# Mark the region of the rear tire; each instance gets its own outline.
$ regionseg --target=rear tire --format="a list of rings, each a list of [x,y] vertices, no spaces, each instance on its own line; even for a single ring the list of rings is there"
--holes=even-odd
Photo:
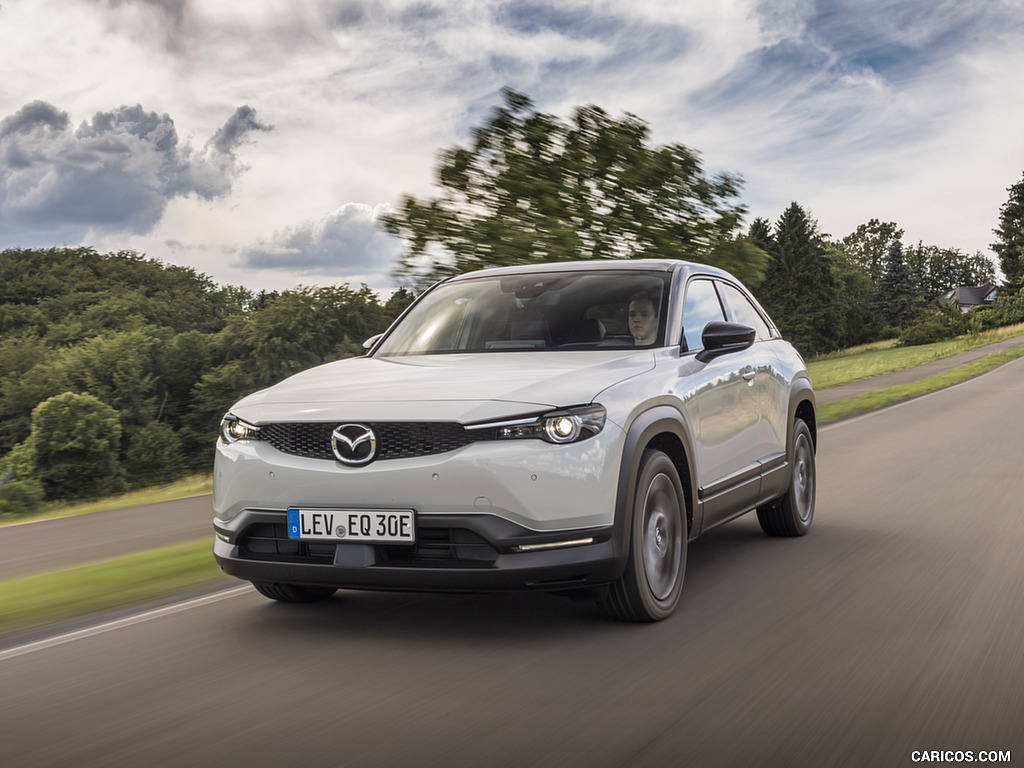
[[[624,621],[649,622],[661,620],[672,614],[679,600],[685,571],[688,533],[687,527],[685,497],[676,467],[664,452],[646,449],[642,455],[633,508],[630,535],[629,554],[624,575],[609,586],[607,594],[598,604],[611,617]]]
[[[757,517],[763,531],[770,536],[801,536],[807,533],[813,520],[816,486],[815,451],[810,431],[805,422],[798,418],[793,425],[792,464],[788,490],[785,495],[757,509]]]
[[[266,582],[252,582],[255,589],[264,596],[277,601],[291,603],[308,603],[322,601],[332,596],[337,590],[336,588],[316,586],[308,586],[284,583]]]

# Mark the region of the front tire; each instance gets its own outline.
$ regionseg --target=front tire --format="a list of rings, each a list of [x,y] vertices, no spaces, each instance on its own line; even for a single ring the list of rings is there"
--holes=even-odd
[[[635,494],[630,532],[629,556],[623,576],[610,586],[600,605],[610,616],[623,621],[646,622],[658,621],[671,615],[679,600],[685,571],[688,535],[685,498],[676,466],[664,452],[646,449],[642,456]]]
[[[264,596],[277,601],[289,603],[309,603],[325,600],[332,596],[337,590],[336,588],[271,582],[252,582],[255,589]]]
[[[788,490],[785,495],[757,509],[757,517],[763,531],[770,536],[801,536],[807,533],[812,523],[815,504],[816,482],[815,453],[813,441],[809,428],[802,419],[796,419],[793,427],[792,464]]]

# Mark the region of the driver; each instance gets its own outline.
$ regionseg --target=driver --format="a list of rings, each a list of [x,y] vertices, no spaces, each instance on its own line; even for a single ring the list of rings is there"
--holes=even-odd
[[[631,298],[628,310],[630,332],[634,339],[635,345],[649,345],[654,343],[658,328],[658,318],[653,299],[648,292],[636,292]]]

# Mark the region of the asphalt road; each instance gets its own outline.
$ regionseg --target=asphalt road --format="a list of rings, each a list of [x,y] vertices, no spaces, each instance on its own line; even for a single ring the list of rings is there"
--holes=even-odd
[[[976,379],[896,407],[827,427],[820,434],[818,508],[812,533],[796,540],[768,540],[748,515],[692,545],[683,602],[672,619],[646,627],[606,622],[587,606],[548,596],[426,596],[347,592],[314,607],[277,605],[244,588],[48,646],[0,651],[0,764],[7,766],[489,766],[904,766],[921,750],[998,751],[1024,760],[1024,420],[1024,359]]]
[[[204,536],[212,536],[213,507],[209,494],[190,498],[66,518],[42,521],[0,528],[0,580],[35,574],[197,539]]]
[[[818,406],[839,401],[862,394],[905,384],[913,383],[975,361],[993,354],[1024,345],[1024,335],[1019,335],[999,342],[919,365],[822,389],[817,389],[815,393]]]

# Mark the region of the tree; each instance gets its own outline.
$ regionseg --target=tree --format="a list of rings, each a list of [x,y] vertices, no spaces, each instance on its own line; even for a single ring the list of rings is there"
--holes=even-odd
[[[268,386],[303,369],[332,360],[364,353],[363,341],[388,327],[384,312],[375,295],[365,285],[355,291],[346,285],[316,287],[307,287],[286,291],[265,301],[260,308],[250,313],[232,318],[210,344],[212,364],[219,365],[236,360],[244,362],[250,378],[257,387]]]
[[[44,490],[35,476],[32,441],[28,439],[18,445],[5,456],[0,459],[0,517],[31,513],[40,507],[44,500]]]
[[[991,310],[994,323],[998,325],[1012,325],[1024,322],[1024,287],[1016,293],[1012,294],[1001,291],[997,294],[994,304]]]
[[[70,391],[89,393],[119,412],[122,426],[131,434],[152,421],[156,416],[158,405],[155,373],[154,350],[159,342],[146,330],[133,330],[96,336],[60,353],[56,368],[62,372],[62,381],[68,382]]]
[[[162,337],[154,349],[153,361],[155,377],[156,411],[155,420],[167,424],[177,431],[185,425],[193,409],[193,387],[211,367],[210,354],[212,335],[192,331]],[[206,455],[210,443],[194,444],[185,441],[183,449],[188,456]],[[178,438],[184,437],[179,431]]]
[[[366,286],[356,291],[343,286],[255,293],[240,287],[217,288],[210,279],[187,268],[164,265],[130,251],[101,255],[88,248],[0,251],[0,460],[25,453],[32,432],[35,407],[64,392],[90,396],[115,410],[121,430],[118,462],[129,469],[132,480],[160,480],[165,469],[175,475],[183,455],[188,466],[206,470],[219,419],[235,399],[302,369],[340,357],[363,354],[362,341],[381,331],[414,297],[406,291],[397,291],[385,308]],[[11,483],[37,482],[31,476],[8,479],[4,494],[28,498]]]
[[[998,256],[1005,281],[999,292],[1014,296],[1024,287],[1024,177],[1022,180],[1008,188],[1009,198],[1000,210],[999,228],[994,230],[998,240],[990,246]]]
[[[57,356],[34,331],[0,338],[0,455],[28,437],[31,427],[31,411],[38,403],[67,389],[60,373],[54,370],[53,361]]]
[[[391,323],[395,321],[398,317],[416,298],[414,294],[405,288],[399,288],[386,302],[383,307],[383,312],[386,322]]]
[[[876,289],[870,278],[859,262],[849,255],[841,242],[828,242],[825,247],[825,257],[829,264],[836,290],[835,304],[837,312],[841,319],[839,323],[841,330],[838,341],[839,347],[848,347],[867,343],[876,339],[882,329],[875,307]]]
[[[528,97],[506,89],[505,102],[483,127],[477,128],[471,145],[442,151],[435,177],[442,194],[431,201],[406,196],[397,210],[382,220],[386,229],[404,239],[408,248],[395,273],[417,284],[483,267],[581,259],[683,258],[725,266],[750,285],[761,282],[767,256],[738,235],[746,209],[736,201],[741,181],[727,174],[706,178],[697,154],[681,144],[651,147],[648,126],[632,114],[615,120],[597,106],[578,107],[568,125],[554,116],[534,111]]]
[[[842,317],[836,301],[837,292],[830,266],[824,255],[824,240],[816,224],[795,201],[787,209],[776,224],[770,263],[763,283],[757,293],[759,299],[786,337],[805,355],[816,355],[836,349],[843,334]]]
[[[842,244],[847,253],[864,269],[876,287],[880,284],[884,272],[886,258],[892,244],[901,240],[904,232],[895,222],[882,222],[877,219],[871,219],[868,223],[859,225],[854,232],[843,238]]]
[[[180,434],[183,444],[194,449],[188,454],[191,467],[198,469],[209,465],[209,454],[201,450],[205,446],[208,450],[216,438],[220,421],[228,409],[240,398],[260,388],[253,373],[243,360],[234,359],[226,362],[205,373],[192,389],[190,412],[184,417],[185,425]]]
[[[143,482],[158,483],[176,480],[187,472],[186,463],[180,438],[168,424],[154,421],[148,424],[133,435],[125,452],[125,467],[133,483]]]
[[[189,268],[164,264],[131,251],[101,255],[89,248],[54,248],[43,250],[15,249],[0,251],[0,304],[36,308],[46,323],[59,324],[86,311],[92,315],[85,324],[87,330],[118,330],[138,327],[145,324],[167,326],[179,331],[190,329],[212,332],[222,327],[226,318],[242,309],[247,298],[244,291],[217,290],[210,278]]]
[[[362,342],[386,329],[390,321],[375,295],[364,285],[357,291],[342,285],[316,288],[301,288],[262,297],[258,309],[245,315],[231,318],[225,328],[209,342],[210,367],[192,388],[186,428],[179,434],[186,446],[212,442],[221,417],[235,400],[255,390],[269,386],[301,370],[330,361],[365,353]],[[406,298],[400,298],[392,308],[396,308]]]
[[[925,246],[920,243],[915,247],[906,249],[905,253],[906,261],[924,298],[935,298],[952,288],[960,286],[979,286],[995,280],[995,268],[992,261],[979,252],[972,254],[966,254],[957,249],[946,249],[935,246]]]
[[[884,273],[879,288],[879,314],[888,325],[900,328],[906,328],[914,317],[917,293],[910,268],[905,259],[901,242],[897,241],[891,244],[886,257]]]
[[[770,222],[766,219],[758,217],[753,220],[748,230],[747,239],[754,246],[770,254],[775,244],[772,235]]]
[[[35,473],[49,498],[71,499],[86,498],[119,492],[125,488],[122,468],[119,462],[121,427],[117,411],[91,395],[66,392],[41,402],[33,411],[31,440]]]

